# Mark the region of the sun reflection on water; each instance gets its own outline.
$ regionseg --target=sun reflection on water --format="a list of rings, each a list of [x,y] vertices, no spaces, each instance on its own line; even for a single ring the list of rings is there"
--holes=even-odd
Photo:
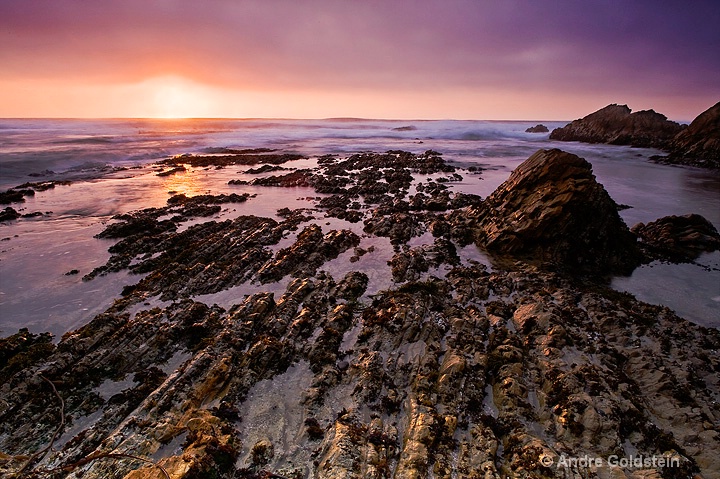
[[[169,176],[162,178],[161,189],[169,195],[184,194],[187,196],[195,196],[205,194],[208,192],[208,185],[203,181],[199,181],[203,178],[195,172],[188,168],[188,171],[182,172],[178,172]]]

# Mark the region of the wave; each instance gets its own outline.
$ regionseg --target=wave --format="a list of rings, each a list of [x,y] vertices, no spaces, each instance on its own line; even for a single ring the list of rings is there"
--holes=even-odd
[[[57,140],[52,143],[57,144],[77,144],[81,145],[86,144],[90,145],[97,144],[109,144],[118,142],[118,137],[106,136],[91,136],[93,137],[81,138],[75,138],[63,139]]]
[[[495,156],[514,156],[547,139],[547,135],[525,133],[528,127],[536,125],[537,121],[511,122],[460,120],[384,120],[340,118],[319,120],[263,119],[154,120],[150,119],[112,120],[0,120],[0,165],[4,173],[27,174],[47,170],[62,172],[75,168],[87,168],[90,162],[95,169],[101,165],[124,166],[131,164],[146,164],[175,154],[219,152],[229,149],[245,149],[262,148],[290,150],[303,154],[350,153],[358,151],[385,151],[391,149],[407,149],[430,148],[450,153],[469,152],[480,158]],[[550,128],[561,122],[544,122]]]

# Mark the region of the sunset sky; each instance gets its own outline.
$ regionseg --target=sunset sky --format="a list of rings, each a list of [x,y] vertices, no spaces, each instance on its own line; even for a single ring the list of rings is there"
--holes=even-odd
[[[0,117],[242,117],[326,118],[331,117],[573,120],[610,103],[624,103],[636,110],[652,108],[676,120],[690,120],[720,99],[720,5],[718,1],[619,1],[349,0],[117,0],[0,0]]]

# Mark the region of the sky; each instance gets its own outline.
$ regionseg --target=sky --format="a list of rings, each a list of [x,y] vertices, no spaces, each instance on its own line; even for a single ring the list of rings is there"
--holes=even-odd
[[[617,0],[536,0],[532,1],[492,0],[0,0],[0,117],[166,117],[307,118],[352,117],[403,119],[470,119],[573,120],[612,103],[626,104],[635,111],[652,108],[674,120],[688,121],[720,100],[720,1]]]

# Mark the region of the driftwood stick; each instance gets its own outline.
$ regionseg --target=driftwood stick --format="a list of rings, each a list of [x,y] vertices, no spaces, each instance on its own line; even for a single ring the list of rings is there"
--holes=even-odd
[[[157,467],[161,470],[166,479],[172,479],[167,470],[161,465],[151,460],[131,454],[121,453],[98,453],[83,458],[76,462],[56,467],[57,468],[32,471],[38,474],[50,474],[61,471],[68,472],[96,460],[105,458],[120,459],[133,459],[147,463]],[[60,404],[61,422],[54,432],[48,445],[44,448],[31,456],[16,474],[23,474],[35,461],[41,461],[52,447],[59,434],[65,425],[65,409],[64,401],[57,390],[54,384],[44,376],[40,375],[40,378],[47,382],[51,387]]]
[[[18,472],[19,473],[23,473],[36,461],[41,461],[52,447],[58,435],[65,425],[64,401],[57,390],[54,384],[48,379],[42,375],[38,376],[49,384],[60,403],[60,408],[61,420],[59,425],[55,430],[49,443],[46,447],[30,456],[30,457]]]
[[[134,455],[125,453],[97,453],[83,458],[78,461],[49,470],[42,472],[49,473],[55,472],[57,471],[70,472],[77,468],[99,459],[109,458],[114,459],[126,459],[126,458],[138,460],[157,467],[161,470],[166,479],[172,479],[167,470],[161,465],[149,459]]]

